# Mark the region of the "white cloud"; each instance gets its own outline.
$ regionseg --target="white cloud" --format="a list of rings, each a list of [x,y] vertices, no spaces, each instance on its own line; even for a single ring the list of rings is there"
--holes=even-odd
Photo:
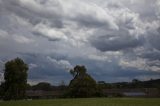
[[[34,27],[34,31],[37,32],[43,36],[47,37],[49,40],[54,40],[52,41],[56,40],[54,41],[58,40],[62,40],[60,39],[65,40],[67,40],[67,38],[65,34],[59,29],[50,28],[50,27],[41,23],[39,24],[38,24]]]
[[[0,61],[0,72],[2,72],[4,68],[5,62],[1,60]]]
[[[4,75],[3,71],[4,67],[4,63],[1,59],[0,61],[0,83],[4,81]]]
[[[1,83],[2,82],[4,81],[4,74],[0,72],[0,85]]]
[[[93,55],[89,55],[89,59],[99,61],[110,61],[108,57],[106,56]]]
[[[15,35],[14,38],[15,41],[19,43],[25,44],[29,44],[35,41],[24,36],[21,36]]]
[[[67,71],[73,68],[73,67],[69,61],[65,60],[57,60],[53,58],[52,58],[49,56],[47,56],[47,59],[54,64],[58,65],[60,69],[61,68],[67,70]]]
[[[83,22],[87,24],[87,23],[90,24],[104,24],[109,28],[114,29],[118,29],[118,27],[114,21],[115,21],[113,17],[110,15],[109,10],[105,10],[105,9],[92,2],[83,1],[79,1],[71,0],[70,1],[66,1],[62,3],[62,7],[64,8],[64,12],[67,18],[68,16],[71,19],[82,22],[83,24]]]
[[[157,0],[156,5],[157,9],[156,7],[156,14],[160,20],[160,0]]]
[[[4,38],[8,37],[8,33],[5,31],[0,29],[0,38]]]
[[[30,63],[29,65],[29,69],[33,69],[38,67],[38,65],[33,63]]]
[[[158,67],[156,64],[152,65],[149,64],[156,62],[157,64],[157,61],[152,61],[152,62],[147,60],[147,59],[138,58],[135,60],[128,60],[122,59],[120,60],[119,65],[123,67],[124,68],[134,68],[139,70],[143,70],[150,71],[160,72],[160,64]],[[158,65],[159,63],[160,61],[158,61]]]

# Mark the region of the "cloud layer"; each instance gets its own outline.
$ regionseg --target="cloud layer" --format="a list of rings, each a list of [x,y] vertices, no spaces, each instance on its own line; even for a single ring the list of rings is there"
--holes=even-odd
[[[29,82],[46,81],[56,84],[62,80],[68,82],[71,78],[67,70],[78,64],[86,65],[90,74],[97,80],[105,80],[106,82],[125,81],[129,81],[134,78],[138,78],[144,80],[152,78],[160,78],[160,43],[159,45],[160,37],[160,4],[159,0],[120,0],[122,1],[116,0],[74,0],[31,0],[33,1],[25,0],[0,0],[0,60],[5,62],[16,57],[21,57],[30,65],[29,76]],[[3,70],[2,66],[0,70]],[[1,61],[0,64],[3,66]]]

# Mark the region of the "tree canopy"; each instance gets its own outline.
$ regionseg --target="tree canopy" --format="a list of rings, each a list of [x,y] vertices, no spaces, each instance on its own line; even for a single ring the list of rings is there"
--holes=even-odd
[[[73,68],[75,69],[70,70],[70,72],[73,76],[74,78],[70,81],[69,88],[69,93],[71,97],[92,97],[96,95],[97,91],[97,85],[95,80],[87,73],[87,68],[86,70],[85,66],[80,66],[78,65]]]
[[[6,100],[17,99],[21,99],[25,98],[25,93],[27,85],[27,74],[28,66],[22,59],[18,58],[15,59],[10,61],[9,61],[5,63],[4,76],[4,81],[5,79],[4,86],[4,99]]]

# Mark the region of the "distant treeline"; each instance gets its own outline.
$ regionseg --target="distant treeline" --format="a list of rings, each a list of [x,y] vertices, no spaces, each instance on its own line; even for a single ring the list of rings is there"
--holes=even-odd
[[[160,89],[160,79],[151,79],[147,81],[141,81],[137,79],[133,79],[132,82],[123,82],[111,83],[107,83],[104,81],[98,81],[98,85],[102,87],[100,88],[111,88],[109,89],[116,88],[156,88]]]
[[[37,90],[50,91],[55,91],[66,90],[68,86],[63,84],[59,85],[51,85],[50,83],[46,82],[41,82],[35,85],[33,85],[27,84],[27,90],[33,90],[33,91]]]
[[[98,81],[97,84],[101,89],[108,89],[123,88],[125,89],[130,88],[156,88],[160,89],[160,79],[154,79],[153,81],[153,79],[146,81],[141,81],[137,79],[133,79],[132,82],[123,82],[111,83],[107,83],[104,81]],[[28,83],[27,88],[27,90],[40,90],[49,91],[53,91],[66,90],[68,87],[68,85],[63,84],[63,83],[59,85],[51,85],[50,83],[46,82],[41,82],[35,85],[29,85]]]
[[[52,97],[56,94],[61,96],[63,92],[64,96],[62,97],[73,98],[81,98],[96,97],[100,97],[104,96],[104,89],[118,89],[122,88],[126,89],[139,88],[155,88],[159,90],[160,90],[160,79],[145,81],[141,81],[137,79],[133,79],[133,81],[131,82],[125,82],[111,83],[107,83],[104,81],[100,81],[96,82],[96,81],[92,76],[87,73],[87,70],[85,66],[77,65],[72,69],[70,70],[70,74],[71,74],[73,78],[72,79],[69,83],[68,85],[65,85],[63,80],[62,83],[58,86],[54,86],[47,82],[41,82],[35,85],[31,85],[27,84],[28,69],[29,69],[28,65],[21,59],[20,58],[16,58],[5,63],[4,76],[4,81],[0,86],[0,99],[7,100],[15,100],[26,99],[28,96],[27,91],[31,91],[28,93],[32,94],[35,93],[35,95],[30,95],[33,96],[41,96],[41,94],[50,96],[50,93],[53,93]],[[55,92],[41,92],[43,91],[57,91]]]

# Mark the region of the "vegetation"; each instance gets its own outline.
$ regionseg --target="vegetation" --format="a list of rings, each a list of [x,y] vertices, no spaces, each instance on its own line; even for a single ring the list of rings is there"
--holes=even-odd
[[[78,65],[74,67],[75,68],[70,71],[70,72],[73,76],[74,78],[70,81],[69,88],[69,96],[72,97],[76,97],[74,98],[80,97],[82,98],[87,97],[91,97],[96,96],[96,95],[98,91],[96,82],[88,73],[87,75],[87,71],[85,67],[84,66],[80,66]]]
[[[25,94],[27,85],[27,75],[28,65],[23,62],[25,61],[21,60],[23,59],[17,58],[16,59],[6,62],[4,72],[4,78],[5,82],[2,84],[3,90],[3,99],[6,100],[12,100],[23,99],[25,98]]]
[[[159,90],[160,86],[160,79],[157,79],[153,80],[153,79],[146,81],[141,81],[137,79],[133,79],[132,82],[123,82],[111,83],[107,83],[103,81],[99,81],[98,84],[102,89],[106,89],[107,88],[111,89],[115,88],[119,89],[117,88],[128,88],[126,89],[135,88],[158,88]]]
[[[144,98],[139,98],[141,99],[137,98],[88,98],[84,99],[62,99],[46,100],[39,100],[23,101],[14,101],[0,102],[0,106],[160,106],[160,98],[148,98],[150,99]]]
[[[87,68],[86,70],[85,66],[80,66],[78,65],[71,69],[70,72],[73,77],[74,78],[70,81],[69,85],[65,85],[64,81],[63,80],[59,86],[54,86],[49,83],[45,82],[41,82],[36,85],[30,86],[32,85],[27,84],[27,74],[28,66],[22,59],[18,58],[15,59],[7,62],[6,61],[4,72],[4,76],[5,82],[3,82],[0,86],[0,99],[9,100],[25,99],[26,97],[26,91],[44,91],[46,92],[41,92],[42,96],[48,91],[53,92],[58,94],[54,95],[51,95],[47,98],[62,97],[81,98],[98,97],[107,96],[109,95],[104,92],[104,90],[111,89],[119,89],[146,88],[157,88],[154,90],[152,89],[154,94],[155,90],[157,92],[155,97],[159,97],[160,95],[160,79],[154,80],[152,79],[148,81],[141,81],[137,79],[133,79],[133,81],[131,82],[125,82],[111,83],[107,83],[104,81],[100,81],[97,83],[87,72]],[[113,97],[118,96],[118,97],[122,95],[117,94],[113,95],[111,96]],[[152,93],[153,92],[147,91],[148,94],[148,92]],[[147,90],[143,91],[146,92],[146,91]],[[36,97],[39,98],[39,97],[40,96]]]

